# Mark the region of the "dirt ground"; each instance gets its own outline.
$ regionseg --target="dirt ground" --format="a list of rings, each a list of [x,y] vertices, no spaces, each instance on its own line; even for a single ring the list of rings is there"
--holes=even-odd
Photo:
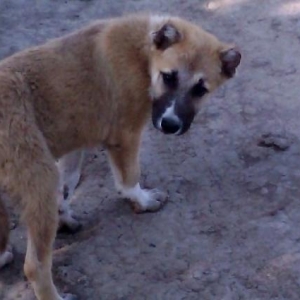
[[[237,43],[242,50],[243,60],[238,76],[221,89],[205,104],[190,131],[182,137],[165,136],[149,126],[145,136],[141,158],[143,170],[142,182],[144,186],[160,188],[169,192],[171,200],[163,210],[155,214],[134,215],[113,189],[113,182],[104,153],[100,148],[91,150],[86,160],[83,177],[71,204],[83,225],[82,231],[73,236],[59,235],[56,240],[54,258],[54,278],[60,290],[77,294],[80,299],[99,300],[235,300],[300,299],[300,117],[300,87],[299,83],[300,57],[300,0],[211,0],[130,0],[126,1],[92,0],[0,0],[0,58],[4,57],[16,51],[70,31],[97,18],[144,10],[179,15],[198,23],[224,40]],[[34,300],[31,288],[24,278],[22,265],[24,260],[26,240],[24,226],[18,222],[16,211],[12,213],[11,241],[14,246],[15,262],[0,272],[0,300]]]

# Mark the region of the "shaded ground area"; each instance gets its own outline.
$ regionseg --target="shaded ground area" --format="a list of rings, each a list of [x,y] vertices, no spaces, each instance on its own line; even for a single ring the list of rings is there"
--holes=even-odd
[[[83,231],[73,236],[61,236],[57,238],[54,259],[55,281],[62,290],[78,294],[80,299],[99,300],[184,300],[235,300],[300,299],[300,140],[300,88],[299,81],[300,59],[300,1],[282,0],[220,0],[210,1],[188,0],[138,0],[118,1],[0,0],[0,56],[4,57],[18,50],[72,30],[95,18],[142,10],[165,12],[182,16],[197,22],[224,40],[236,42],[242,50],[243,60],[238,77],[219,90],[205,105],[189,133],[180,138],[165,136],[149,127],[145,135],[142,157],[144,185],[169,190],[171,200],[165,209],[155,214],[134,215],[113,190],[113,182],[102,149],[91,150],[87,158],[81,183],[73,200],[74,209],[84,225]],[[15,226],[11,235],[16,257],[15,262],[0,273],[0,300],[33,300],[32,290],[24,280],[22,267],[25,251],[25,230],[17,221],[16,215],[11,213]]]

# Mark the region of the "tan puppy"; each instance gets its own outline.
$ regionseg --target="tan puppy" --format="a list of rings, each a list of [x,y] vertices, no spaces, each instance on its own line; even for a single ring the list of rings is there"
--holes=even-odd
[[[166,134],[182,134],[188,130],[204,98],[234,74],[242,56],[235,48],[221,42],[197,26],[178,18],[145,15],[103,20],[72,34],[11,56],[0,63],[0,183],[15,197],[21,199],[22,215],[28,229],[28,244],[24,270],[34,289],[36,297],[40,300],[74,299],[71,295],[60,296],[53,283],[51,274],[52,256],[52,246],[58,223],[58,208],[61,215],[61,221],[73,228],[78,227],[61,195],[60,208],[57,202],[57,191],[64,192],[66,199],[68,193],[73,191],[79,179],[82,153],[72,151],[102,143],[106,147],[118,190],[135,205],[135,209],[140,212],[157,210],[165,203],[166,195],[156,190],[143,190],[139,184],[140,172],[138,158],[141,133],[152,112],[152,120],[155,127]],[[12,260],[11,250],[7,247],[8,235],[8,219],[3,205],[0,201],[0,267]],[[72,174],[68,183],[63,175],[60,185],[55,160],[64,157],[59,163],[62,173]]]

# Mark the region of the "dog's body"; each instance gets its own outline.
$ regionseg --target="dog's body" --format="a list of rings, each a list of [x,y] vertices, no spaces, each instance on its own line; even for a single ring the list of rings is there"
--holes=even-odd
[[[180,134],[187,131],[199,107],[201,99],[233,75],[240,61],[240,53],[221,42],[195,25],[177,18],[150,16],[133,16],[101,21],[65,37],[53,40],[43,45],[13,55],[0,63],[0,183],[14,196],[21,198],[24,219],[28,229],[28,245],[25,262],[25,272],[32,284],[38,300],[51,300],[72,299],[71,296],[60,297],[52,281],[51,270],[52,258],[51,253],[58,222],[58,209],[62,222],[73,228],[78,225],[71,215],[66,200],[78,182],[82,155],[80,151],[67,155],[75,150],[102,143],[106,147],[117,187],[125,197],[132,201],[137,211],[156,211],[165,203],[166,195],[155,190],[146,191],[140,187],[138,155],[141,133],[152,112],[153,125],[163,132]],[[7,246],[8,236],[8,219],[2,203],[0,201],[0,267],[12,260],[12,254]],[[58,164],[61,170],[72,175],[68,183],[64,177],[59,185],[55,160],[62,158]],[[57,189],[60,201],[57,205]]]

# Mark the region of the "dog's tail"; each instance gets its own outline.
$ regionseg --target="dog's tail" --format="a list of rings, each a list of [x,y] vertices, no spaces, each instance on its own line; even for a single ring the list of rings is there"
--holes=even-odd
[[[1,194],[0,196],[0,253],[2,253],[6,248],[8,242],[9,234],[9,220],[6,208],[1,198]]]

